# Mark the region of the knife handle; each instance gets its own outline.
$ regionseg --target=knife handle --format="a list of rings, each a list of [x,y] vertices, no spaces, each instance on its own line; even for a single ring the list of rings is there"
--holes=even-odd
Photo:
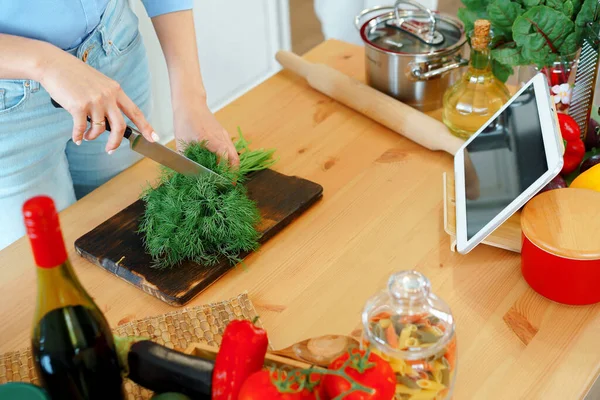
[[[131,127],[127,126],[124,132],[124,138],[129,139],[132,133],[133,132]],[[53,99],[51,97],[51,102],[54,107],[57,108],[63,108],[60,104]],[[111,131],[111,128],[109,123],[108,118],[105,118],[105,130],[107,131]],[[91,123],[91,117],[87,115],[87,121]]]

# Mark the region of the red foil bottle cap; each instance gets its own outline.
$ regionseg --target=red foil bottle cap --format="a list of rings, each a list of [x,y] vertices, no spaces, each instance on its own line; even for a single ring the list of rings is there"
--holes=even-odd
[[[27,200],[23,206],[23,211],[24,221],[36,264],[40,267],[45,268],[50,268],[58,266],[64,263],[67,259],[67,254],[54,201],[50,197],[44,196],[38,196]]]

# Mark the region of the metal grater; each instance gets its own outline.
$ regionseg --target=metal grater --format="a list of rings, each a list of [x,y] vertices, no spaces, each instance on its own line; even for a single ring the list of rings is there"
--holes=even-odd
[[[581,137],[584,141],[593,104],[594,92],[598,73],[600,58],[600,38],[598,32],[598,25],[591,21],[586,27],[584,31],[584,39],[577,67],[576,75],[572,97],[569,109],[569,114],[578,124],[581,130]],[[594,20],[597,21],[597,14]]]

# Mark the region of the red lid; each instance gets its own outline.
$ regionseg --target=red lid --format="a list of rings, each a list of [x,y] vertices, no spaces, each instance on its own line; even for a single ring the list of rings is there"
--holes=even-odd
[[[63,264],[67,259],[67,254],[60,226],[58,215],[53,201],[50,197],[44,196],[39,196],[29,199],[23,206],[23,215],[28,237],[29,237],[34,257],[37,265],[43,268],[51,268]]]

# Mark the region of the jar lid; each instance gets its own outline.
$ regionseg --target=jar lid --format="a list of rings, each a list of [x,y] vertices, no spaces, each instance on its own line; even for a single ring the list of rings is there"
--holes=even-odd
[[[424,275],[416,271],[403,271],[394,274],[389,278],[387,288],[368,300],[362,315],[362,319],[364,331],[370,343],[386,354],[405,359],[418,359],[425,358],[438,353],[446,351],[445,347],[454,335],[454,321],[451,311],[447,304],[432,293],[430,282]]]
[[[364,42],[380,50],[391,53],[405,55],[426,55],[450,52],[464,44],[467,39],[463,24],[459,20],[449,16],[428,10],[418,3],[408,0],[398,0],[394,7],[377,7],[376,10],[394,9],[392,11],[379,15],[364,23],[360,29],[360,33]],[[402,4],[409,4],[417,8],[409,10],[398,7]],[[376,9],[363,11],[363,15]]]
[[[45,391],[42,388],[29,383],[19,382],[11,382],[0,385],[0,399],[11,400],[49,400],[49,398]]]
[[[580,260],[600,260],[600,240],[598,240],[597,231],[600,224],[600,193],[589,189],[564,188],[547,191],[536,196],[525,205],[521,215],[521,226],[523,234],[535,245],[548,253],[565,258]]]

